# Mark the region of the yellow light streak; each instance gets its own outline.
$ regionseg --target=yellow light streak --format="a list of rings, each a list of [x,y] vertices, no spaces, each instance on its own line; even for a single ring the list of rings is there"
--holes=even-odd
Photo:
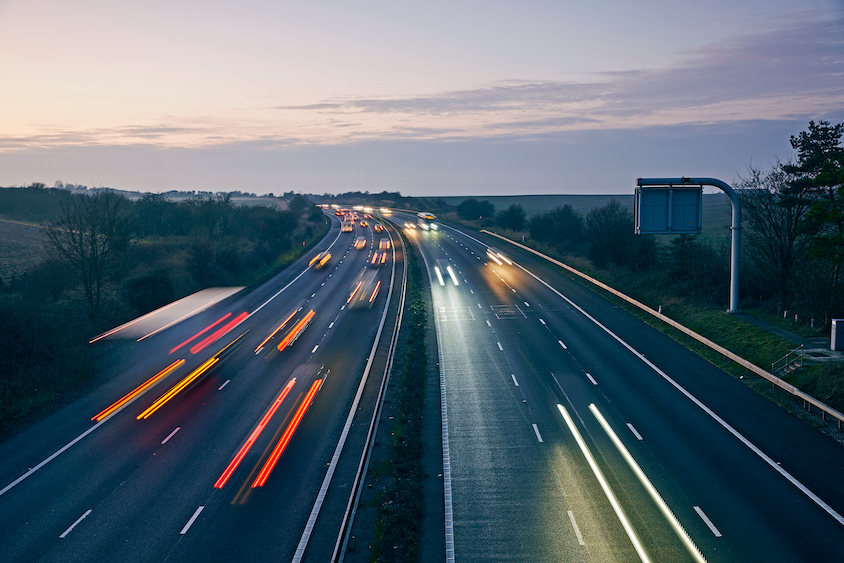
[[[146,419],[189,385],[216,364],[220,359],[216,357],[212,357],[201,365],[195,370],[158,399],[147,409],[136,417],[137,420]]]
[[[259,353],[265,344],[271,339],[292,319],[299,310],[297,309],[291,312],[289,316],[283,320],[279,326],[256,348],[255,353]]]
[[[91,421],[101,421],[120,410],[152,387],[165,377],[180,367],[185,361],[183,358],[174,362],[116,402],[92,418]]]
[[[277,349],[282,352],[286,347],[293,343],[309,324],[316,314],[312,309],[304,318],[299,321],[282,341],[278,344]]]

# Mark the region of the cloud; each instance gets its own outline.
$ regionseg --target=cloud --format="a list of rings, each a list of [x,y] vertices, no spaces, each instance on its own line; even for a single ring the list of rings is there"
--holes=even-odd
[[[474,89],[403,98],[337,98],[317,104],[274,108],[288,112],[317,112],[322,114],[403,116],[411,118],[486,119],[483,129],[487,131],[543,127],[582,128],[632,126],[761,118],[781,118],[795,115],[795,106],[802,107],[802,115],[844,108],[844,18],[832,21],[796,24],[789,27],[735,38],[684,53],[682,62],[666,68],[595,74],[589,82],[526,82],[504,81]],[[465,127],[462,134],[472,134]]]
[[[844,17],[830,21],[792,24],[775,30],[761,30],[682,53],[680,61],[668,67],[593,74],[583,81],[503,80],[474,88],[406,96],[334,97],[303,105],[276,105],[249,112],[238,110],[213,116],[163,117],[147,125],[132,124],[107,128],[44,130],[36,134],[0,137],[0,151],[16,151],[31,147],[147,144],[159,147],[193,147],[252,143],[266,150],[284,146],[345,144],[369,140],[420,140],[517,139],[533,141],[558,132],[633,129],[661,126],[711,124],[758,120],[807,120],[844,110]]]

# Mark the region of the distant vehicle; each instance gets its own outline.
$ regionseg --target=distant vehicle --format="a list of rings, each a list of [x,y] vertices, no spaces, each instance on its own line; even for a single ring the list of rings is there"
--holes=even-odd
[[[363,249],[366,245],[366,237],[364,236],[360,236],[355,239],[354,246],[355,249]]]
[[[381,249],[374,251],[370,264],[375,267],[379,267],[385,265],[388,258],[388,254],[386,250]]]
[[[386,250],[390,248],[391,244],[391,242],[389,238],[381,238],[379,242],[379,249],[384,250]]]
[[[505,263],[512,266],[512,263],[501,251],[494,247],[488,247],[486,254],[489,258],[497,263],[497,264],[502,265]]]
[[[404,228],[407,229],[416,229],[416,225],[414,223],[408,222],[404,222]]]
[[[421,212],[417,214],[417,223],[421,229],[426,230],[437,230],[436,219],[435,215],[427,212]]]
[[[373,228],[375,232],[382,232],[384,231],[384,227],[381,224],[377,223],[375,224],[374,224]]]
[[[309,263],[309,266],[313,266],[316,270],[323,268],[329,262],[331,258],[331,254],[327,251],[323,251],[315,256]]]
[[[366,220],[362,220],[360,224],[361,227],[368,227],[368,222]]]
[[[354,223],[350,221],[343,221],[342,225],[341,232],[345,233],[346,232],[351,232],[353,231]]]
[[[347,301],[350,309],[361,308],[371,308],[379,292],[381,283],[377,278],[377,270],[367,269],[360,273],[350,287],[350,295]]]
[[[390,209],[382,207],[381,209],[380,207],[380,213],[383,215],[389,215],[393,212]]]

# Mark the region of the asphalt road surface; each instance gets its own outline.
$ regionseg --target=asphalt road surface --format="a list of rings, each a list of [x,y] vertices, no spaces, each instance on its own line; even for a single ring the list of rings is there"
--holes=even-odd
[[[371,387],[378,388],[378,381],[360,386],[390,291],[392,264],[372,271],[381,285],[370,306],[351,309],[346,301],[383,234],[357,225],[353,234],[342,234],[336,218],[330,232],[315,251],[329,249],[333,258],[320,270],[308,266],[310,254],[253,292],[234,296],[173,327],[137,342],[114,340],[119,334],[95,344],[103,354],[105,383],[86,396],[0,446],[0,560],[28,562],[153,561],[328,561],[332,554],[369,419],[364,411],[373,407]],[[361,422],[354,418],[342,456],[334,458],[359,387]],[[355,236],[365,236],[368,242],[361,250],[351,247]],[[329,487],[325,476],[334,474]]]
[[[533,257],[502,249],[515,263],[491,259],[479,238],[442,225],[437,232],[407,227],[406,232],[419,246],[429,271],[437,327],[441,377],[446,403],[445,492],[446,504],[446,561],[687,561],[759,562],[831,561],[841,559],[844,542],[844,449],[651,327]],[[394,219],[401,224],[414,219],[397,214]]]

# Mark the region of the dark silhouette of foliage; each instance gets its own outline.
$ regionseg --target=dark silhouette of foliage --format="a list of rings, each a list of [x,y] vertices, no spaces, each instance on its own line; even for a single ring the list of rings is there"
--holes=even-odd
[[[54,259],[64,261],[79,280],[90,306],[90,313],[92,317],[98,313],[105,285],[122,274],[130,244],[131,224],[128,214],[128,201],[123,197],[111,192],[101,192],[91,195],[75,195],[62,205],[60,217],[44,226],[43,231],[48,250]]]
[[[798,163],[783,166],[784,171],[792,175],[790,192],[794,197],[809,196],[814,198],[811,207],[801,222],[802,230],[812,236],[810,252],[813,258],[826,263],[831,271],[831,283],[828,300],[824,308],[824,314],[828,316],[841,309],[844,303],[841,293],[841,271],[844,266],[844,148],[841,144],[841,138],[844,133],[844,124],[830,125],[828,121],[810,122],[808,129],[790,138],[792,147],[798,151]]]
[[[512,204],[507,209],[500,212],[496,215],[496,224],[503,228],[515,231],[520,231],[524,229],[527,221],[527,216],[523,207],[518,204]]]
[[[586,221],[586,233],[589,246],[588,257],[596,266],[601,267],[609,263],[620,265],[624,264],[628,253],[634,242],[634,227],[632,214],[616,200],[612,200],[604,206],[594,209],[587,214]]]
[[[582,216],[569,205],[567,204],[532,217],[528,226],[531,238],[540,242],[552,245],[563,251],[571,249],[583,239],[584,229],[584,222]]]
[[[749,176],[739,181],[736,185],[741,204],[744,231],[742,245],[744,265],[749,277],[746,283],[752,286],[754,295],[774,297],[778,308],[783,309],[790,307],[803,271],[809,258],[809,250],[812,240],[801,226],[815,198],[809,192],[793,190],[791,182],[793,176],[785,171],[786,166],[779,165],[769,172],[751,168]]]
[[[487,201],[481,201],[474,198],[468,198],[459,203],[456,209],[458,216],[465,220],[476,220],[494,217],[495,213],[495,205]]]

